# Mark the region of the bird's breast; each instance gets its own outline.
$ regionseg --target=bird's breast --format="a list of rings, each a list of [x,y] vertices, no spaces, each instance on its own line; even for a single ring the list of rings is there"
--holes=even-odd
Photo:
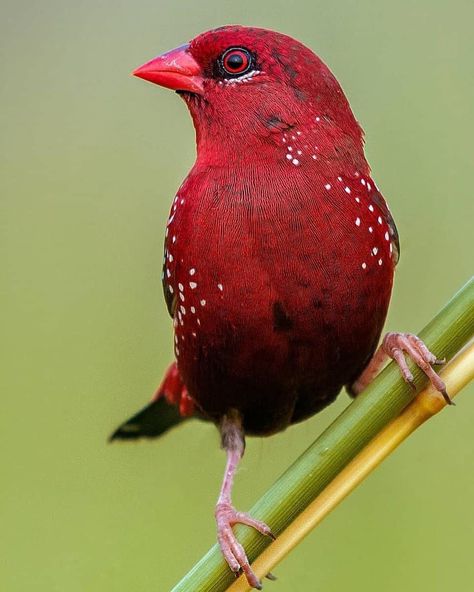
[[[206,402],[206,395],[200,391],[229,388],[232,379],[242,387],[246,380],[257,382],[268,376],[288,389],[296,388],[299,380],[310,384],[319,376],[325,385],[339,365],[339,388],[353,377],[376,345],[386,315],[393,278],[392,245],[389,226],[372,195],[377,191],[369,178],[359,176],[345,177],[339,175],[333,178],[320,177],[299,187],[284,179],[275,180],[270,185],[250,183],[211,185],[199,179],[188,179],[174,200],[166,232],[164,275],[164,290],[172,304],[175,332],[175,351],[180,370],[193,396]],[[227,380],[227,386],[218,382]]]

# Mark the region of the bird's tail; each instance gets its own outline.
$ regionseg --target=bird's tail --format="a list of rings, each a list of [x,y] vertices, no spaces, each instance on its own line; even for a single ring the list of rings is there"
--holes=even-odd
[[[153,438],[159,436],[175,426],[195,415],[194,404],[187,391],[179,375],[175,362],[169,368],[161,384],[150,403],[122,424],[111,434],[109,441],[118,440],[135,440],[141,438]]]

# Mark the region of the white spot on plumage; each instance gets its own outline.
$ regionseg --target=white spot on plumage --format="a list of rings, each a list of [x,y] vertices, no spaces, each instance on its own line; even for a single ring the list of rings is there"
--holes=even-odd
[[[184,289],[184,287],[182,283],[178,283],[178,288],[180,292],[181,290],[181,293]]]
[[[171,294],[175,293],[174,292],[174,291],[171,285],[168,285],[168,288]]]
[[[195,289],[197,287],[197,283],[195,282],[191,282],[193,281],[189,282],[189,285],[191,289]]]
[[[206,301],[207,300],[204,299],[200,300],[200,303],[203,308],[206,304]]]
[[[358,216],[355,221],[356,226],[360,226],[361,222],[360,218]]]
[[[373,255],[376,255],[378,253],[378,249],[377,247],[373,247],[372,251]]]
[[[350,188],[347,186],[346,185],[345,189],[344,189],[347,194],[350,194],[351,192]]]
[[[293,157],[292,156],[289,152],[287,155],[286,153],[286,157],[288,160],[292,160]]]
[[[381,257],[378,261],[379,266],[382,266],[382,260]]]
[[[374,212],[374,208],[372,204],[368,204],[370,205],[368,207],[369,211]]]
[[[196,270],[195,268],[191,268],[189,271],[189,273],[192,277],[195,274]]]
[[[192,306],[190,307],[191,313],[195,314],[196,310],[194,306]]]
[[[331,188],[331,184],[327,183],[326,185],[325,183],[325,188],[326,190],[330,190]]]
[[[382,217],[380,215],[377,220],[380,225],[383,223]]]
[[[368,231],[369,229],[369,233],[373,233],[373,227],[371,226],[369,226]]]
[[[186,309],[185,307],[181,305],[180,308],[181,313],[184,315],[186,314]]]
[[[219,284],[217,284],[218,289],[221,291],[223,291],[223,286],[220,282]]]
[[[300,163],[301,162],[297,159],[295,157],[292,161],[292,163],[296,166],[298,166]]]
[[[388,231],[386,231],[384,236],[386,241],[389,241],[389,237],[390,239],[389,235]]]
[[[361,265],[362,269],[366,269],[367,267],[367,265],[364,261]]]
[[[183,293],[181,292],[180,291],[179,296],[180,299],[183,303],[185,300],[185,298]]]

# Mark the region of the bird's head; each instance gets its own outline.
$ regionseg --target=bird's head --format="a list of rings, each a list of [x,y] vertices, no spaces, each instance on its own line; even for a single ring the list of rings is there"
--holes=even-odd
[[[251,145],[255,147],[269,146],[275,139],[275,135],[295,128],[313,126],[319,121],[334,142],[346,137],[362,151],[362,132],[355,119],[339,84],[322,60],[301,43],[288,36],[270,30],[240,26],[225,26],[198,35],[189,43],[160,55],[135,70],[134,75],[176,91],[184,98],[190,110],[197,133],[198,153],[208,151],[208,146],[220,145],[228,150]]]

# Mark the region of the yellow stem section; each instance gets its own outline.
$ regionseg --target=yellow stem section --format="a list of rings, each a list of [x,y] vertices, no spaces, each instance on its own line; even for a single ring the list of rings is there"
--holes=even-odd
[[[278,536],[277,540],[264,550],[251,566],[258,577],[263,578],[315,527],[347,496],[391,453],[412,433],[427,420],[447,406],[442,396],[430,386],[427,386],[400,415],[377,435],[337,476],[315,500],[297,517],[289,527]],[[450,397],[452,398],[474,378],[474,341],[447,364],[440,374],[445,382]],[[227,590],[227,592],[247,592],[251,590],[244,576],[240,576]]]

